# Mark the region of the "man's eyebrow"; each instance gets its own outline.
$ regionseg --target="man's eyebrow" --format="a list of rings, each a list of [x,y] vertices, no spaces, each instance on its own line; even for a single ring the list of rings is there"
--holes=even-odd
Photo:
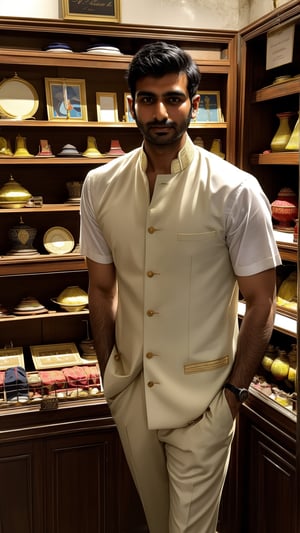
[[[183,91],[179,90],[171,90],[173,91],[168,91],[162,94],[162,96],[186,96],[186,95]],[[155,93],[151,91],[140,90],[142,91],[136,91],[136,96],[140,97],[141,96],[155,96],[153,97],[160,96]]]

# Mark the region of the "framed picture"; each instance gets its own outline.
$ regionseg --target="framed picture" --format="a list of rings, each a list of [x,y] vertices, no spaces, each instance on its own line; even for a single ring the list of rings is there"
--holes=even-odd
[[[108,92],[96,92],[97,119],[100,122],[118,122],[119,120],[118,116],[117,101],[117,97],[116,93]]]
[[[127,93],[124,93],[124,106],[125,122],[130,122],[134,123],[135,121],[135,119],[133,118],[129,108],[128,99],[127,97],[131,95],[129,92],[125,92]]]
[[[35,369],[40,370],[54,368],[59,368],[72,366],[83,363],[75,343],[60,343],[58,344],[51,344],[30,346],[31,355],[34,363]]]
[[[223,120],[220,103],[220,91],[197,91],[200,96],[200,101],[198,110],[197,115],[194,120],[196,122],[223,122]]]
[[[66,119],[75,121],[82,120],[86,121],[87,119],[86,91],[85,86],[85,80],[81,79],[73,79],[45,78],[45,83],[47,107],[48,119],[51,120],[66,120]]]
[[[100,1],[90,0],[62,0],[62,10],[64,19],[90,21],[103,21],[120,22],[120,0],[104,0]]]

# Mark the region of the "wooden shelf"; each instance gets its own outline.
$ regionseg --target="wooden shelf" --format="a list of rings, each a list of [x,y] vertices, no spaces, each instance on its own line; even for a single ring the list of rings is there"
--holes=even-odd
[[[67,271],[83,271],[87,269],[86,261],[85,257],[79,254],[71,253],[70,254],[58,255],[46,255],[41,254],[27,259],[22,259],[11,256],[0,256],[0,277],[27,275],[42,273],[47,273]]]
[[[77,203],[76,205],[65,203],[61,203],[59,204],[44,204],[40,207],[32,207],[14,208],[16,209],[8,208],[0,208],[0,213],[18,213],[16,214],[25,213],[42,213],[61,212],[65,212],[70,211],[79,212],[80,207]]]
[[[274,153],[269,153],[253,154],[250,160],[253,165],[299,165],[299,152],[277,152],[279,153],[272,152]]]
[[[36,165],[75,165],[99,165],[107,163],[114,158],[102,157],[98,158],[76,157],[65,157],[43,158],[34,157],[30,158],[0,158],[0,165]]]
[[[293,94],[297,94],[300,93],[300,76],[296,77],[298,78],[293,78],[287,81],[280,83],[271,85],[263,88],[255,92],[253,99],[253,102],[260,102],[277,98]]]
[[[6,317],[1,317],[1,323],[17,321],[15,322],[30,320],[30,321],[35,320],[47,319],[46,320],[53,318],[75,316],[88,315],[89,313],[88,309],[80,311],[76,312],[70,312],[64,311],[66,312],[52,310],[48,310],[48,312],[38,314],[24,315],[10,315]]]
[[[48,128],[90,128],[123,128],[137,128],[136,124],[132,122],[105,122],[91,121],[58,119],[50,120],[38,120],[34,119],[23,120],[13,119],[0,119],[0,126],[11,127],[18,127]]]

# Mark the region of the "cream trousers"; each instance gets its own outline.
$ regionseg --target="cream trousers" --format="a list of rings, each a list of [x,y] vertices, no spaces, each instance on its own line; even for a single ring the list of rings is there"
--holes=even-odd
[[[205,413],[197,420],[182,428],[170,430],[148,430],[145,403],[143,374],[140,374],[130,385],[109,403],[112,415],[117,426],[126,458],[143,505],[150,533],[215,533],[222,489],[226,475],[235,425],[223,390],[218,393]]]

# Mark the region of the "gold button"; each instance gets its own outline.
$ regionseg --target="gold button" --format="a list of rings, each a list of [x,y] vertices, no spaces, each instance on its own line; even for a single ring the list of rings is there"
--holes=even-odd
[[[148,352],[146,355],[146,358],[151,359],[152,358],[154,354],[152,352]]]
[[[153,310],[148,310],[147,312],[147,316],[151,317],[155,315],[157,313]]]
[[[148,271],[147,274],[148,277],[151,278],[155,275],[154,274],[153,271]]]
[[[114,355],[114,359],[117,361],[121,360],[119,359],[121,358],[119,353],[117,353]]]
[[[156,228],[152,226],[151,225],[148,229],[148,231],[151,235],[152,234],[156,231]]]
[[[154,386],[154,382],[153,381],[149,381],[147,385],[148,385],[149,388],[152,388]]]

